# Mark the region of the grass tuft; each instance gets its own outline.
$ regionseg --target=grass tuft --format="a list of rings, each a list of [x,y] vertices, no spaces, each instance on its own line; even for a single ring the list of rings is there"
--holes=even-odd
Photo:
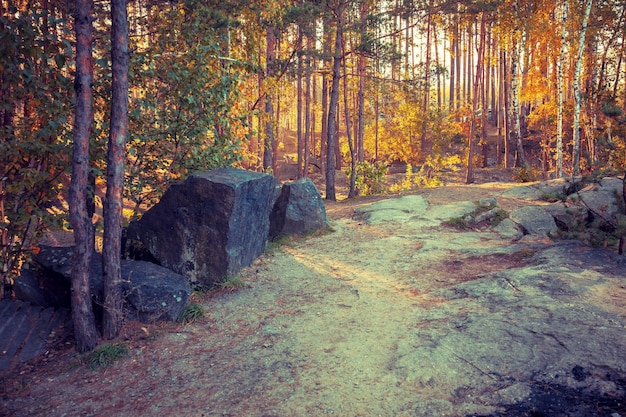
[[[177,318],[177,322],[187,324],[193,323],[199,320],[204,317],[204,311],[203,307],[199,304],[195,302],[190,302],[182,309]]]
[[[220,285],[221,290],[232,292],[236,291],[240,289],[245,288],[248,286],[240,275],[236,277],[229,277],[222,283]]]
[[[127,349],[125,345],[117,343],[115,344],[103,344],[87,354],[88,358],[88,362],[91,369],[94,370],[99,367],[105,369],[117,360],[126,356],[127,356]]]

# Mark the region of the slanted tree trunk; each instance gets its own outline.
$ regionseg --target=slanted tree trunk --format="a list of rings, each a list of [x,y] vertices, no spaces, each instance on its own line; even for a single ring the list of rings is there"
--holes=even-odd
[[[93,77],[92,54],[92,0],[75,0],[76,62],[76,74],[75,79],[76,103],[73,138],[73,153],[72,174],[69,193],[70,221],[74,231],[75,243],[72,262],[72,289],[71,294],[72,314],[77,350],[82,353],[96,348],[98,338],[90,293],[89,274],[93,250],[93,230],[87,206],[88,179],[90,170],[89,157],[89,141],[93,116],[92,111],[92,83]]]
[[[112,31],[111,35],[112,75],[112,85],[110,133],[107,158],[107,189],[104,207],[103,276],[104,294],[103,335],[105,339],[112,339],[118,336],[123,321],[121,267],[120,262],[121,244],[125,146],[128,128],[128,63],[129,59],[128,36],[127,0],[111,0]]]

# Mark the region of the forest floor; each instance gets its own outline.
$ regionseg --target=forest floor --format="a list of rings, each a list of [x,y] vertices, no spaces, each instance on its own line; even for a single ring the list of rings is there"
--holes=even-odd
[[[378,196],[326,203],[332,232],[290,240],[261,256],[241,274],[242,286],[192,296],[204,307],[205,317],[189,325],[162,323],[148,326],[128,322],[119,341],[128,347],[128,355],[104,369],[89,369],[86,357],[76,354],[69,340],[57,339],[44,357],[0,373],[0,416],[265,416],[297,417],[302,416],[597,416],[626,417],[626,366],[623,361],[626,350],[626,287],[622,270],[600,271],[597,264],[550,264],[555,243],[544,237],[526,238],[514,243],[488,230],[459,231],[418,217],[369,224],[354,217],[355,210],[382,200],[399,201],[398,196]],[[414,191],[428,202],[428,213],[451,204],[494,196],[506,211],[527,203],[504,194],[514,183],[490,182],[482,184],[448,186]],[[503,177],[503,171],[481,170],[478,182]],[[563,250],[569,255],[586,249],[571,245]]]

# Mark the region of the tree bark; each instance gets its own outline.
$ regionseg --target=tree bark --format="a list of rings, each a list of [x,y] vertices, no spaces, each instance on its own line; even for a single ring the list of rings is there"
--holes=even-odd
[[[103,274],[104,293],[103,336],[107,339],[112,339],[118,336],[123,322],[123,305],[120,257],[121,249],[122,215],[124,180],[124,168],[125,146],[128,128],[128,72],[129,58],[127,4],[127,0],[111,0],[112,31],[111,36],[112,76],[112,87],[110,133],[107,158],[107,189],[104,210]]]
[[[309,167],[310,147],[312,135],[311,128],[311,62],[312,40],[309,35],[307,38],[307,53],[306,68],[305,91],[305,123],[304,146],[303,171],[303,178],[308,176]]]
[[[326,176],[326,199],[332,201],[336,201],[335,181],[336,149],[338,142],[337,118],[339,91],[339,80],[341,76],[340,70],[341,62],[341,48],[343,33],[342,28],[341,11],[337,17],[337,24],[334,47],[332,79],[331,88],[327,127],[328,133]]]
[[[263,158],[263,167],[265,171],[271,170],[273,172],[275,171],[273,150],[274,146],[274,128],[273,123],[274,115],[274,111],[271,92],[268,91],[265,98],[265,134]],[[268,27],[266,37],[266,71],[265,78],[271,78],[274,74],[275,49],[277,40],[276,35],[275,28],[271,27]]]
[[[73,153],[72,174],[69,193],[70,221],[74,231],[75,244],[72,261],[72,290],[71,294],[72,314],[77,350],[83,352],[89,351],[96,347],[98,339],[91,299],[89,280],[90,267],[93,251],[93,230],[87,207],[88,178],[90,169],[89,162],[89,142],[93,116],[92,111],[92,85],[93,77],[92,54],[92,0],[75,0],[76,62],[76,74],[75,78],[76,104],[73,138]]]
[[[573,87],[574,91],[575,104],[573,124],[573,176],[580,176],[580,151],[581,153],[580,143],[581,139],[580,134],[580,112],[582,99],[580,91],[580,76],[586,30],[587,28],[589,17],[593,2],[593,0],[588,0],[585,5],[585,13],[583,19],[581,31],[579,37],[578,52],[575,67]]]
[[[455,23],[453,31],[451,35],[450,46],[450,67],[449,90],[449,108],[452,112],[455,108],[455,94],[456,88],[455,84],[456,76],[456,60],[458,59],[457,50],[458,41],[457,38],[456,24]],[[456,23],[456,19],[453,15],[452,20],[453,18]]]
[[[303,58],[301,54],[298,58],[296,79],[297,101],[297,157],[297,178],[303,178],[304,158],[304,148],[302,118],[303,120],[303,76],[302,72],[303,68],[302,61]],[[302,29],[298,28],[298,37],[296,43],[296,50],[302,50]]]
[[[619,238],[619,245],[618,252],[620,255],[624,255],[624,251],[626,250],[626,237],[623,233],[622,231],[622,235]],[[624,172],[624,178],[622,178],[622,200],[624,200],[624,207],[626,207],[626,172]],[[626,214],[626,209],[624,209],[624,214]]]
[[[367,58],[364,53],[359,53],[358,57],[357,66],[359,84],[357,96],[358,104],[356,141],[357,157],[357,162],[363,162],[365,158],[364,145],[365,116],[364,112],[365,104],[365,81],[367,65]],[[366,20],[369,14],[370,3],[367,1],[363,1],[360,6],[360,19],[363,26],[363,32],[365,32],[365,27]],[[362,43],[364,40],[364,33],[362,33],[361,37]]]
[[[480,95],[480,89],[483,79],[484,55],[485,33],[485,12],[481,12],[480,39],[477,60],[477,65],[473,87],[472,102],[472,110],[468,143],[467,168],[466,183],[469,184],[474,182],[474,176],[473,159],[475,151],[476,116]]]
[[[343,79],[343,89],[344,109],[346,133],[350,154],[351,174],[349,180],[349,186],[348,199],[356,196],[355,184],[356,182],[356,157],[352,134],[352,124],[348,100],[347,70],[345,55],[346,54],[345,45],[342,38],[343,66],[344,70]]]
[[[558,60],[557,61],[557,138],[556,142],[557,164],[557,177],[562,178],[564,174],[563,169],[563,108],[564,104],[563,81],[563,68],[565,60],[565,54],[567,49],[566,38],[566,29],[568,5],[568,0],[563,0],[561,7],[561,46]]]
[[[513,48],[511,58],[511,94],[512,116],[512,121],[516,138],[517,152],[516,166],[521,167],[526,167],[527,163],[526,162],[523,146],[520,120],[521,116],[520,111],[520,82],[521,78],[520,73],[520,40],[515,32],[513,38]]]
[[[420,140],[420,154],[418,157],[419,160],[425,160],[424,152],[426,148],[426,135],[428,124],[428,119],[430,99],[430,79],[431,41],[432,15],[430,11],[432,8],[432,0],[429,3],[429,8],[427,20],[425,53],[424,86],[422,109],[422,122]]]

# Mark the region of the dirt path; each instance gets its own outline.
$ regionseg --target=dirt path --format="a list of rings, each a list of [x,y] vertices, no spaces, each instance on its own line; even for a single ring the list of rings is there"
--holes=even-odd
[[[248,286],[237,291],[213,294],[200,299],[207,314],[202,322],[187,326],[127,327],[126,332],[130,355],[105,370],[88,370],[71,350],[55,352],[58,357],[3,377],[0,414],[16,416],[328,416],[453,416],[488,415],[532,396],[533,384],[560,373],[562,383],[573,379],[568,370],[581,359],[567,357],[582,341],[542,327],[556,318],[542,298],[532,306],[524,295],[536,287],[498,273],[526,265],[531,253],[487,231],[460,232],[431,223],[415,221],[368,224],[351,218],[354,210],[372,200],[360,201],[330,204],[327,209],[333,221],[333,233],[290,242],[272,254],[266,254],[242,275]],[[626,315],[622,298],[615,298],[610,311],[593,310],[594,322],[611,332],[604,339],[613,349],[598,366],[607,363],[621,372],[608,381],[601,379],[603,395],[620,394],[623,366],[615,365],[626,345],[623,335]],[[492,184],[488,186],[450,187],[422,192],[431,206],[498,195],[507,185]],[[600,282],[626,294],[617,277],[600,278],[590,272],[584,282]],[[575,302],[579,309],[589,309],[574,292],[559,302],[558,309]],[[523,324],[517,332],[515,316],[524,310]],[[554,369],[542,369],[544,356],[554,363]],[[498,198],[502,206],[513,206],[517,202]],[[509,324],[496,326],[508,316]],[[612,410],[621,408],[617,399]]]

